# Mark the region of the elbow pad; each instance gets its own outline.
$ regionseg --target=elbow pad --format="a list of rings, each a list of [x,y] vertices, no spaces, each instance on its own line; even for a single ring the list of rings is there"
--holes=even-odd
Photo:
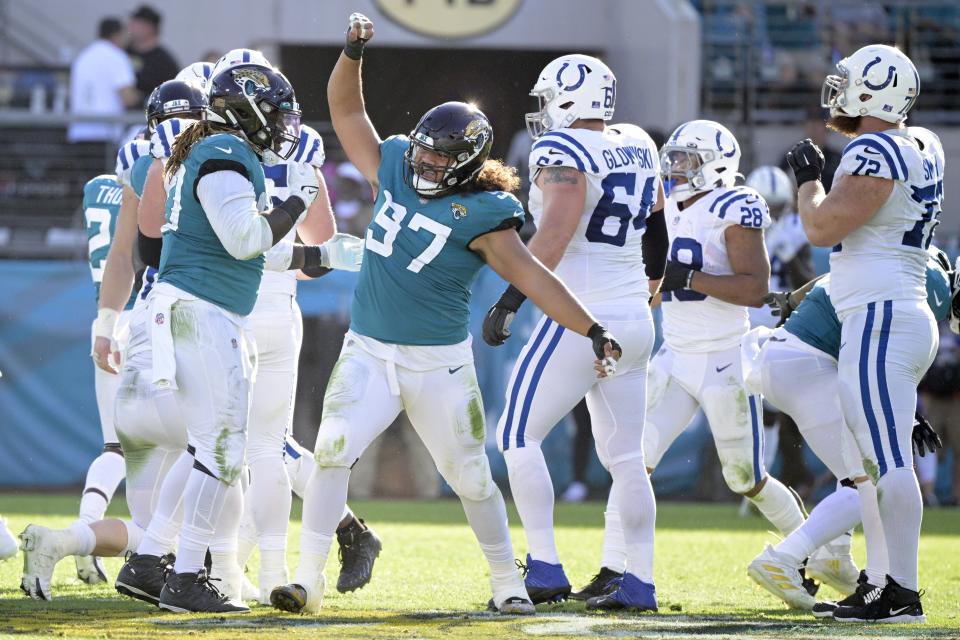
[[[161,238],[153,238],[146,236],[138,230],[138,251],[140,258],[146,265],[159,269],[160,260],[163,242]]]
[[[646,229],[641,239],[642,251],[645,267],[645,272],[648,278],[652,280],[662,279],[664,273],[669,244],[669,240],[666,227],[664,211],[660,210],[652,213],[646,220]]]

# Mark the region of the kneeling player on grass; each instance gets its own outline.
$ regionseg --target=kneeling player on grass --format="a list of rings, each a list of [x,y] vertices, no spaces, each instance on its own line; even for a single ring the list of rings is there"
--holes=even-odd
[[[373,36],[373,26],[365,16],[352,14],[345,48],[329,80],[328,97],[333,126],[348,156],[377,193],[376,214],[366,234],[364,260],[354,298],[350,329],[325,394],[323,417],[315,449],[318,466],[308,485],[304,506],[300,562],[293,584],[275,589],[270,599],[277,608],[295,612],[320,610],[325,582],[322,572],[346,498],[350,469],[370,443],[404,410],[436,462],[440,473],[457,493],[490,567],[493,596],[490,606],[502,613],[533,613],[533,606],[515,566],[503,498],[492,478],[484,448],[486,430],[468,330],[470,285],[485,263],[514,284],[560,324],[590,338],[600,375],[612,374],[621,349],[613,338],[549,270],[531,256],[516,233],[523,220],[523,207],[510,193],[520,181],[498,161],[488,160],[494,134],[486,116],[475,107],[459,102],[444,103],[426,112],[410,135],[381,139],[365,112],[360,83],[360,60],[365,42]]]

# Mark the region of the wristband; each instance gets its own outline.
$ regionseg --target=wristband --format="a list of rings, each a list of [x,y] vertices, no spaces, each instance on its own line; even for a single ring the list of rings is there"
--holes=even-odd
[[[119,316],[119,312],[113,309],[107,308],[100,308],[93,326],[94,335],[98,337],[103,337],[113,339],[115,327]]]
[[[350,41],[348,38],[343,50],[344,55],[353,60],[359,61],[361,58],[364,50],[365,40],[359,39],[355,41]]]
[[[512,285],[510,285],[502,295],[496,306],[506,309],[513,312],[517,311],[526,299],[526,297],[519,289]]]
[[[300,216],[306,208],[306,205],[302,198],[294,195],[289,197],[275,208],[282,210],[290,216],[295,225]]]

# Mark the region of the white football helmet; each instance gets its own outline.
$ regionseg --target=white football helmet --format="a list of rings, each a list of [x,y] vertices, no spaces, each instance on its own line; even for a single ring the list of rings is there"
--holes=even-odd
[[[870,116],[892,123],[904,120],[916,101],[920,88],[919,76],[916,67],[904,53],[895,48],[885,45],[875,44],[863,47],[837,63],[838,75],[828,75],[822,87],[821,106],[830,109],[831,116],[851,117]]]
[[[241,48],[230,50],[219,59],[213,68],[210,77],[215,77],[221,73],[234,67],[243,64],[254,64],[273,68],[273,66],[266,58],[263,53],[257,50]]]
[[[601,119],[608,122],[613,117],[616,94],[616,78],[608,66],[597,58],[580,54],[569,54],[556,59],[545,66],[530,93],[539,100],[540,111],[525,114],[526,126],[532,137],[536,139],[545,132],[567,127],[579,119]]]
[[[212,76],[212,72],[214,67],[213,63],[205,62],[195,62],[182,69],[175,77],[175,79],[194,83],[205,89],[208,81]]]
[[[774,165],[759,166],[751,172],[746,179],[746,185],[758,191],[767,203],[771,211],[776,210],[781,211],[793,205],[795,188],[792,181],[784,171]]]
[[[661,175],[668,189],[669,196],[682,203],[696,194],[708,192],[720,186],[731,187],[735,184],[738,173],[741,151],[738,142],[729,130],[717,122],[706,120],[694,120],[681,125],[669,137],[661,150]],[[687,182],[680,184],[673,184],[677,178],[684,178]]]

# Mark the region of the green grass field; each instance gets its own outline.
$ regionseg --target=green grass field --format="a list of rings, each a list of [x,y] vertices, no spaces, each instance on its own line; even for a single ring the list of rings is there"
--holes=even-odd
[[[115,594],[112,585],[93,588],[77,582],[72,561],[61,562],[54,577],[54,602],[30,601],[19,592],[21,556],[0,564],[0,637],[35,638],[105,638],[126,639],[204,637],[220,639],[379,638],[560,638],[583,637],[705,638],[875,638],[879,637],[960,638],[960,510],[928,510],[924,519],[920,572],[928,624],[920,628],[895,625],[841,625],[789,610],[750,581],[745,572],[748,563],[772,537],[759,517],[738,518],[734,505],[661,504],[658,513],[656,579],[661,613],[618,616],[590,614],[578,603],[539,607],[537,617],[502,617],[483,612],[489,593],[484,561],[456,501],[418,502],[395,501],[353,503],[354,510],[375,528],[385,543],[370,585],[355,594],[340,595],[329,585],[323,611],[318,617],[282,614],[267,607],[254,607],[251,614],[229,617],[166,614]],[[558,543],[565,568],[576,588],[596,572],[602,535],[602,503],[558,506]],[[75,517],[77,496],[27,494],[0,496],[0,511],[16,534],[30,522],[59,527],[68,525]],[[299,510],[291,527],[291,567],[295,566]],[[518,557],[526,552],[522,530],[517,525],[512,530]],[[334,584],[338,569],[334,554],[326,573]],[[858,534],[854,558],[864,560],[862,540]],[[110,558],[107,570],[114,576],[121,562]],[[117,500],[110,513],[123,516],[122,500]],[[520,523],[513,511],[510,522]]]

